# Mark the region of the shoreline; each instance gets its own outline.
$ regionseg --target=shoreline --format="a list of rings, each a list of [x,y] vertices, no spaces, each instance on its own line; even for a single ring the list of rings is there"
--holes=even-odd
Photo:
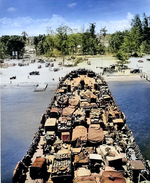
[[[141,78],[140,75],[141,74],[136,74],[134,75],[118,75],[104,76],[104,79],[107,81],[138,81],[145,80]]]
[[[11,83],[9,82],[0,82],[0,87],[6,87],[15,86],[19,87],[32,86],[36,87],[39,84],[48,84],[48,88],[50,88],[54,86],[58,86],[57,85],[59,82],[59,78],[55,77],[54,81],[44,81],[43,79],[43,83],[41,79],[38,82],[37,80],[31,81],[17,81],[17,79],[12,81]],[[146,79],[140,77],[140,74],[136,74],[134,75],[102,75],[102,76],[106,82],[113,82],[111,81],[119,82],[136,81],[141,81]],[[62,76],[62,73],[61,74]]]
[[[141,81],[146,79],[141,78],[140,75],[113,75],[109,76],[105,75],[102,75],[102,76],[106,82],[113,82],[111,81],[119,82],[119,81],[123,82],[126,81],[124,82],[131,81]],[[56,85],[60,82],[59,81],[47,82],[26,82],[22,81],[20,82],[14,81],[16,82],[8,83],[2,83],[1,82],[0,87],[13,86],[21,87],[30,86],[35,86],[35,87],[39,84],[49,84],[47,85],[51,87],[56,86],[58,86]]]
[[[8,62],[11,66],[14,62],[17,65],[10,67],[6,68],[0,68],[0,80],[1,78],[0,86],[19,85],[19,86],[24,85],[36,85],[40,83],[52,84],[56,85],[58,84],[60,79],[70,72],[71,70],[75,70],[80,68],[82,69],[83,68],[91,70],[98,74],[101,72],[99,68],[100,67],[107,67],[111,65],[116,63],[116,61],[114,57],[110,57],[106,56],[106,57],[89,58],[89,61],[91,61],[91,65],[88,65],[86,61],[80,62],[77,66],[73,66],[69,67],[61,66],[58,64],[63,60],[59,58],[57,61],[50,62],[54,64],[54,67],[45,67],[45,63],[32,63],[28,60],[29,61],[25,61],[25,63],[29,62],[29,65],[22,66],[18,66],[18,64],[23,60],[18,60],[14,59],[6,62],[6,65]],[[146,80],[142,78],[141,79],[140,74],[132,74],[128,71],[127,73],[123,73],[107,74],[101,76],[107,81],[131,81]],[[142,71],[144,72],[145,70],[150,68],[150,62],[146,62],[146,58],[143,58],[144,62],[145,63],[138,63],[139,58],[130,58],[130,65],[129,63],[130,68],[135,68],[138,66],[139,68],[143,68]],[[31,73],[33,71],[39,71],[40,75],[29,75],[30,71]],[[58,68],[58,72],[54,72],[53,68]],[[16,76],[16,79],[9,79],[14,76]],[[39,70],[38,66],[40,65],[42,66]],[[149,74],[149,69],[148,72]]]

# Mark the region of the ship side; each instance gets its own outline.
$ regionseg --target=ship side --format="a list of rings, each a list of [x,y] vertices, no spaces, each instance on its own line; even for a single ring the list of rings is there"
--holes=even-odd
[[[18,163],[14,170],[12,181],[14,183],[30,183],[39,182],[54,183],[58,182],[89,183],[110,183],[114,182],[127,183],[150,182],[150,176],[149,172],[150,168],[150,163],[144,159],[137,144],[136,143],[132,131],[127,127],[125,114],[120,109],[116,103],[114,98],[111,93],[105,80],[99,75],[90,70],[82,69],[71,71],[71,72],[62,78],[57,87],[54,95],[46,111],[42,114],[38,130],[35,133],[31,144],[24,157]]]

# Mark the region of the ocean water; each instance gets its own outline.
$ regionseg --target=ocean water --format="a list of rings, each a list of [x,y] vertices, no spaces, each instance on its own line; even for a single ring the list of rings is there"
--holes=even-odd
[[[127,124],[132,131],[136,142],[139,146],[141,151],[145,158],[150,160],[150,82],[149,82],[145,80],[141,80],[137,81],[122,81],[114,82],[116,81],[108,82],[108,84],[111,92],[114,97],[117,104],[124,113],[125,113],[126,117]]]
[[[40,124],[40,120],[42,113],[44,113],[51,101],[51,98],[54,94],[56,86],[48,87],[46,91],[42,92],[34,92],[35,86],[30,85],[28,86],[8,86],[3,86],[1,89],[1,183],[11,183],[12,179],[13,171],[18,161],[22,159],[29,147],[33,138],[35,132],[37,131]]]
[[[10,85],[8,86],[2,86],[1,89],[1,183],[8,183],[12,182],[12,177],[13,171],[18,161],[22,159],[28,149],[33,138],[34,133],[38,129],[40,122],[40,118],[43,112],[44,113],[50,102],[51,98],[54,94],[56,86],[49,86],[46,91],[42,92],[33,92],[35,87],[31,85],[27,86],[14,86]],[[127,119],[127,123],[129,127],[133,132],[135,139],[141,150],[146,159],[150,159],[150,83],[144,80],[139,81],[118,81],[120,82],[112,81],[108,82],[109,87],[117,103],[120,108],[125,114]]]

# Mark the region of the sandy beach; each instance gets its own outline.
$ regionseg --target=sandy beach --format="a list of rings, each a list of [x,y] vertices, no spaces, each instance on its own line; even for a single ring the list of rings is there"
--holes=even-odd
[[[0,76],[1,80],[0,84],[1,86],[10,85],[17,85],[17,86],[29,84],[34,85],[40,84],[41,83],[52,84],[56,84],[58,83],[60,78],[63,77],[72,70],[75,70],[80,68],[84,68],[92,70],[97,73],[100,73],[100,68],[98,67],[108,67],[112,64],[113,64],[117,63],[114,57],[100,56],[102,57],[90,58],[87,60],[91,61],[91,65],[88,65],[86,60],[80,63],[76,66],[72,67],[59,66],[59,62],[63,62],[61,58],[56,59],[56,61],[50,63],[54,63],[54,67],[45,67],[45,63],[31,63],[31,60],[26,59],[23,63],[26,64],[28,63],[29,65],[22,66],[18,66],[18,63],[22,63],[22,59],[19,60],[15,59],[7,60],[4,62],[10,66],[7,68],[0,68]],[[119,72],[115,74],[109,74],[103,75],[106,81],[120,81],[137,80],[141,80],[140,74],[130,74],[129,69],[128,72],[123,73]],[[134,69],[139,68],[144,72],[150,73],[150,61],[147,61],[147,57],[146,56],[142,58],[131,58],[129,59],[130,63],[129,62],[128,66],[130,69]],[[39,71],[40,75],[30,75],[28,74],[33,71]],[[16,76],[16,79],[9,80],[12,76]],[[53,68],[58,68],[59,70],[55,72],[54,72]],[[143,62],[139,64],[138,60],[143,60]],[[38,69],[38,67],[40,64],[42,68]],[[11,65],[16,64],[15,67]]]

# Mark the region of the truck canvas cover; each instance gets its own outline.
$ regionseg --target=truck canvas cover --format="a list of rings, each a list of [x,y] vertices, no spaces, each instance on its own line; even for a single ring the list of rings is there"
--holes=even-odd
[[[73,128],[72,141],[77,141],[75,140],[79,139],[84,142],[88,141],[87,140],[87,128],[84,128],[86,127],[79,125],[81,126],[76,126],[74,130]]]
[[[92,143],[97,143],[101,142],[104,138],[104,136],[103,131],[99,124],[92,124],[89,126],[88,133],[88,141]]]
[[[64,108],[62,112],[62,116],[71,116],[73,113],[75,109],[72,107],[68,107]]]
[[[111,182],[116,183],[126,183],[125,179],[122,173],[114,171],[106,171],[104,172],[103,173],[101,179],[101,183],[113,183]]]

